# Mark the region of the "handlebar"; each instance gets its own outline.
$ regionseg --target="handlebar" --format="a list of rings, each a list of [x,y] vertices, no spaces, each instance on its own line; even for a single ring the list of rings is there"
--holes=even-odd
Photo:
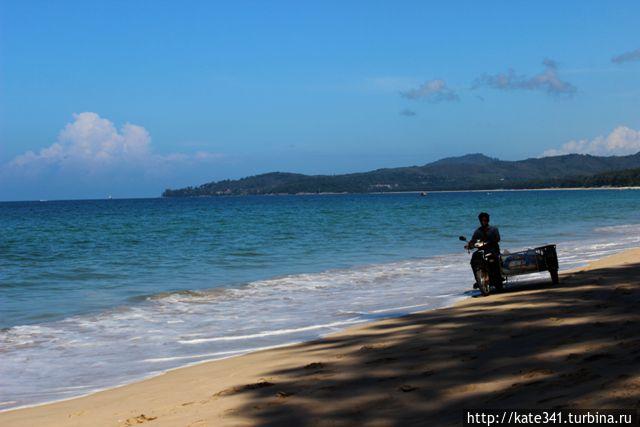
[[[487,242],[481,241],[477,241],[471,246],[477,249],[481,248],[486,245]],[[461,241],[465,241],[466,242],[467,240],[465,236],[459,236],[459,240]],[[471,247],[468,242],[464,247],[469,251],[471,250]]]
[[[468,252],[469,251],[473,248],[479,249],[485,246],[486,244],[486,242],[481,241],[477,241],[472,245],[470,246],[469,244],[465,245],[465,250],[466,248]]]

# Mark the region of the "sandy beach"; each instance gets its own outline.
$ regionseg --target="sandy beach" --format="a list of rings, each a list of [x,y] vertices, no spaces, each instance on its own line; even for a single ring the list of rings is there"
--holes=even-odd
[[[173,370],[157,377],[76,399],[0,413],[0,425],[5,426],[244,426],[263,425],[330,426],[461,425],[463,408],[640,408],[640,248],[598,260],[585,268],[564,274],[558,287],[543,281],[510,288],[507,292],[485,298],[468,298],[451,307],[365,324],[319,340]]]

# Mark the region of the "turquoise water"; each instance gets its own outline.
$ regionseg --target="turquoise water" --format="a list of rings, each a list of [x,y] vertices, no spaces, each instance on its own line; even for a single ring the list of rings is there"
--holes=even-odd
[[[470,294],[469,257],[456,236],[473,232],[479,210],[489,211],[503,238],[503,250],[558,242],[562,269],[638,244],[640,240],[640,190],[604,191],[548,191],[432,193],[425,197],[414,194],[289,196],[0,203],[0,404],[0,409],[70,397],[161,372],[172,367],[317,337],[359,322],[442,306]]]

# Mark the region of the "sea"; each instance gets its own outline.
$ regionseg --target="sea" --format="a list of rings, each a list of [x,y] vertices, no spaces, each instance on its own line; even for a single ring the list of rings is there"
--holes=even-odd
[[[468,255],[457,236],[469,236],[478,225],[477,214],[486,210],[502,235],[502,248],[513,251],[555,242],[562,271],[640,244],[640,190],[622,190],[491,191],[350,195],[258,196],[169,199],[158,198],[67,201],[0,202],[0,410],[65,399],[132,382],[183,366],[313,339],[365,322],[448,306],[460,299],[476,296]]]

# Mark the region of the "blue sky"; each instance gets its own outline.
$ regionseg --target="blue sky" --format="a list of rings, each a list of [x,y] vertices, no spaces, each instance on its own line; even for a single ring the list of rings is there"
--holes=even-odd
[[[156,196],[164,189],[277,170],[310,173],[338,173],[426,163],[443,157],[475,152],[510,159],[575,152],[623,154],[640,150],[640,2],[600,2],[277,2],[43,1],[0,1],[0,200],[106,197]]]

